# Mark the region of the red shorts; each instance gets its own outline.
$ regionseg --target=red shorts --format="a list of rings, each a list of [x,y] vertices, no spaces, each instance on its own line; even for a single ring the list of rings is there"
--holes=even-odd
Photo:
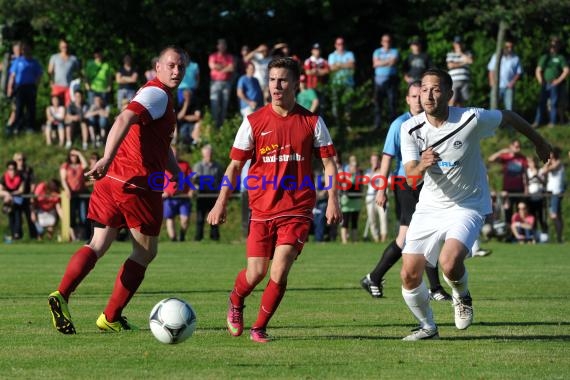
[[[161,193],[138,188],[107,177],[96,181],[89,205],[88,218],[93,221],[109,227],[118,228],[124,227],[133,228],[148,236],[158,236],[161,229],[163,214],[163,202]]]
[[[281,217],[265,221],[260,221],[250,220],[250,231],[247,239],[246,248],[247,257],[264,257],[272,259],[276,247],[282,245],[291,245],[295,247],[299,255],[309,234],[311,223],[310,218],[298,217]]]
[[[65,106],[68,106],[71,100],[70,91],[69,92],[69,87],[56,85],[52,85],[51,88],[51,96],[56,96],[60,97],[63,101]]]

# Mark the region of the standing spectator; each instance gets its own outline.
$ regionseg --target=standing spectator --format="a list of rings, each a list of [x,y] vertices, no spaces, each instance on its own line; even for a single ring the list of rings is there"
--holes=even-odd
[[[91,140],[95,147],[98,147],[105,144],[106,134],[110,112],[110,108],[106,103],[103,96],[97,93],[93,98],[93,102],[84,116],[88,121],[88,127]]]
[[[87,233],[88,232],[87,223],[88,198],[84,196],[88,193],[84,174],[87,170],[88,164],[82,153],[76,149],[71,149],[68,154],[66,161],[60,167],[60,178],[63,190],[70,202],[70,235],[72,241],[84,240],[88,238]]]
[[[178,98],[178,103],[182,104],[185,99],[184,92],[188,90],[190,98],[190,103],[192,103],[194,98],[196,97],[200,81],[200,71],[198,63],[192,60],[187,48],[188,64],[184,77],[178,88],[177,92]],[[196,104],[198,102],[193,102]]]
[[[506,38],[500,62],[499,81],[499,97],[497,101],[503,100],[504,109],[513,110],[515,90],[515,86],[520,77],[523,73],[522,65],[519,56],[513,52],[514,40]],[[496,64],[496,56],[494,53],[487,66],[489,84],[492,89],[494,87]]]
[[[199,105],[199,101],[197,96],[192,96],[192,92],[189,90],[184,90],[182,94],[183,98],[182,104],[177,111],[177,130],[179,142],[191,149],[193,145],[194,145],[200,142],[200,134],[201,128],[202,112]]]
[[[303,66],[306,77],[306,87],[310,89],[317,89],[319,86],[324,84],[330,72],[330,68],[328,63],[326,59],[321,56],[321,49],[319,43],[312,44],[311,52],[311,56],[305,60]]]
[[[319,109],[319,100],[318,95],[315,89],[311,88],[307,88],[306,83],[307,83],[307,79],[305,75],[301,75],[299,85],[300,89],[296,97],[296,102],[303,107],[314,113],[318,113]]]
[[[237,77],[239,78],[241,76],[245,74],[246,70],[247,63],[250,61],[245,58],[249,55],[251,51],[250,47],[247,45],[242,45],[241,49],[240,50],[240,55],[237,57],[236,62],[236,68],[235,72]]]
[[[565,81],[570,71],[569,65],[564,55],[560,54],[561,40],[554,36],[550,41],[548,53],[541,56],[535,71],[535,76],[540,86],[540,94],[539,101],[533,126],[537,127],[543,123],[546,117],[547,109],[549,105],[549,127],[553,127],[558,122],[559,102],[563,94]]]
[[[22,55],[15,59],[10,67],[9,81],[7,87],[7,97],[14,96],[15,102],[15,118],[14,122],[10,127],[9,133],[17,134],[24,129],[28,132],[35,131],[37,89],[43,72],[42,68],[36,59],[32,58],[32,51],[30,45],[26,43],[22,43],[21,47]]]
[[[246,73],[239,78],[237,84],[237,96],[239,100],[240,112],[244,118],[263,106],[264,104],[264,93],[258,79],[254,76],[255,68],[253,63],[249,62],[246,66]]]
[[[12,65],[15,59],[21,56],[21,47],[22,45],[20,41],[15,41],[12,45],[12,53],[9,58],[9,62],[7,66],[1,70],[8,73],[5,78],[5,82],[2,85],[7,97],[10,101],[10,113],[8,119],[6,123],[5,130],[6,135],[10,134],[14,123],[16,118],[15,116],[16,114],[15,100],[13,94],[8,96],[8,83],[10,75],[9,74]]]
[[[36,187],[34,191],[33,208],[32,215],[35,222],[35,228],[37,228],[39,239],[45,237],[51,241],[59,218],[61,220],[62,212],[60,201],[60,183],[57,179],[53,179],[47,182],[40,182]]]
[[[158,62],[159,57],[153,57],[150,62],[150,67],[146,70],[144,74],[147,81],[149,81],[155,78],[156,78],[156,65]]]
[[[94,104],[94,98],[97,96],[101,97],[107,104],[110,99],[109,95],[111,90],[112,80],[112,70],[110,65],[103,60],[102,48],[95,48],[93,55],[93,59],[87,62],[85,69],[85,79],[86,81],[85,86],[88,93],[88,103],[90,106]]]
[[[79,89],[73,92],[73,101],[68,105],[65,120],[65,129],[66,139],[70,146],[72,145],[74,134],[79,130],[81,134],[82,144],[82,149],[85,150],[88,148],[88,141],[89,135],[86,116],[89,107],[83,102],[83,93]]]
[[[547,174],[547,184],[546,189],[550,194],[550,205],[549,210],[550,218],[554,224],[558,243],[562,243],[563,230],[562,207],[562,199],[565,188],[565,169],[561,160],[561,149],[558,147],[554,147],[549,160],[543,169]]]
[[[225,39],[218,39],[217,44],[217,51],[209,55],[208,62],[210,73],[210,102],[212,117],[216,128],[220,128],[226,118],[231,92],[233,75],[235,70],[235,66],[234,57],[227,52],[227,44]]]
[[[3,201],[3,205],[2,212],[8,215],[9,226],[11,235],[5,239],[9,242],[13,240],[19,240],[23,237],[22,224],[22,207],[24,199],[22,195],[24,191],[24,181],[17,171],[17,165],[15,161],[9,161],[6,166],[6,170],[0,180],[0,195]]]
[[[528,212],[527,206],[525,202],[519,202],[517,205],[517,212],[512,215],[511,222],[511,231],[514,237],[519,244],[530,243],[536,243],[535,228],[534,230],[535,221],[535,217]]]
[[[388,107],[387,114],[387,123],[391,123],[396,118],[397,112],[397,102],[399,94],[399,80],[397,67],[400,58],[398,49],[392,47],[392,37],[388,34],[382,34],[380,42],[381,46],[374,51],[372,57],[372,66],[374,70],[374,129],[380,129],[382,124],[382,106],[385,99]]]
[[[212,149],[211,145],[206,145],[201,149],[202,160],[194,166],[195,178],[199,192],[196,204],[196,227],[195,240],[200,242],[203,238],[204,232],[204,225],[208,214],[216,202],[216,195],[220,190],[220,186],[223,174],[222,167],[216,162],[212,160]],[[220,240],[219,225],[210,225],[210,239],[216,241]]]
[[[356,181],[356,177],[362,175],[362,171],[359,167],[358,162],[355,156],[349,156],[349,163],[342,174],[344,178],[344,183],[350,182],[350,186],[345,186],[340,199],[341,210],[343,218],[341,226],[341,242],[346,245],[350,239],[351,242],[356,242],[358,239],[358,222],[360,210],[362,209],[362,197],[358,193],[362,192],[360,186]]]
[[[263,93],[263,103],[260,103],[259,106],[264,106],[265,102],[269,97],[268,86],[268,70],[267,66],[271,59],[269,55],[269,49],[267,44],[260,44],[257,48],[250,52],[245,56],[245,60],[253,64],[255,68],[254,72],[254,76],[258,81]],[[247,66],[246,68],[246,74],[247,72]]]
[[[426,69],[432,66],[431,60],[428,54],[423,51],[422,43],[418,36],[414,36],[410,41],[410,52],[403,64],[404,78],[407,84],[421,80],[421,76]]]
[[[527,157],[528,169],[527,167],[528,187],[528,193],[529,197],[527,203],[529,213],[533,215],[537,223],[536,228],[540,227],[542,233],[548,233],[548,228],[544,212],[545,201],[545,186],[546,180],[545,176],[546,174],[543,169],[538,167],[538,159],[533,155]]]
[[[71,146],[71,139],[65,143],[65,121],[66,111],[65,107],[61,102],[60,96],[52,95],[51,98],[51,105],[46,108],[46,121],[45,130],[46,144],[51,147],[52,143],[52,135],[55,129],[57,134],[59,146],[64,148],[64,144],[68,150]]]
[[[106,307],[95,322],[101,331],[118,333],[127,330],[138,329],[121,314],[143,281],[148,266],[157,254],[158,238],[163,218],[161,193],[154,190],[147,180],[151,173],[163,173],[166,168],[177,176],[179,169],[170,148],[170,144],[176,121],[173,93],[183,77],[186,63],[184,53],[180,48],[168,47],[161,52],[156,67],[157,75],[155,79],[145,84],[126,108],[119,115],[112,126],[103,156],[86,175],[91,180],[97,180],[90,203],[89,217],[94,223],[94,230],[91,240],[75,252],[69,262],[57,290],[51,293],[48,298],[54,328],[64,334],[76,334],[68,306],[69,298],[104,255],[117,237],[120,228],[128,226],[132,242],[132,251],[119,270]]]
[[[332,112],[337,121],[340,125],[341,117],[345,118],[348,123],[350,120],[350,114],[351,104],[345,104],[344,115],[342,115],[340,109],[341,105],[340,102],[344,95],[352,93],[355,85],[354,77],[355,63],[355,57],[352,51],[345,50],[345,39],[339,36],[335,41],[335,49],[328,57],[328,62],[330,70],[330,82],[332,85]]]
[[[118,85],[117,94],[117,109],[120,111],[134,96],[137,90],[138,74],[137,70],[132,63],[132,57],[128,54],[123,57],[123,63],[119,70],[116,73],[115,80]]]
[[[518,139],[514,139],[509,146],[494,153],[489,157],[488,161],[492,163],[500,163],[502,167],[503,182],[502,187],[503,207],[505,214],[505,221],[509,224],[513,212],[512,209],[515,205],[524,200],[524,196],[528,193],[528,182],[527,171],[528,163],[526,158],[521,152],[521,144]]]
[[[230,155],[231,161],[224,173],[233,186],[246,160],[252,158],[249,174],[258,179],[273,177],[276,181],[292,175],[299,180],[303,178],[312,178],[311,157],[315,156],[321,159],[327,177],[332,179],[327,217],[329,223],[336,223],[341,220],[336,191],[336,169],[333,159],[335,151],[327,129],[321,118],[304,110],[295,103],[295,93],[298,87],[300,68],[297,62],[291,58],[276,58],[269,63],[269,80],[271,103],[244,119],[238,131]],[[228,302],[227,327],[230,334],[235,337],[240,336],[244,328],[243,312],[245,299],[269,273],[270,278],[261,298],[259,312],[250,332],[250,339],[258,343],[268,343],[271,339],[266,330],[268,323],[276,311],[286,291],[288,276],[307,239],[315,200],[315,190],[308,187],[295,187],[285,190],[276,183],[274,186],[260,186],[250,189],[251,227],[247,242],[247,267],[238,273]],[[222,190],[214,207],[208,216],[208,222],[213,225],[226,223],[227,205],[232,190],[226,186]],[[273,144],[284,149],[274,149],[268,152],[258,148]],[[288,160],[293,155],[302,159]]]
[[[374,242],[380,242],[384,243],[387,239],[388,224],[387,213],[387,208],[376,204],[376,194],[378,188],[388,185],[385,180],[379,179],[372,182],[371,180],[367,187],[365,200],[367,215],[367,223]],[[380,161],[377,152],[370,155],[370,167],[366,170],[365,174],[370,180],[379,173],[380,165]]]
[[[473,57],[471,52],[465,50],[461,36],[455,36],[453,40],[453,50],[447,53],[446,59],[448,71],[453,81],[453,95],[448,105],[461,107],[464,106],[470,97],[470,90],[471,80],[470,67],[473,62]]]
[[[188,185],[181,181],[177,181],[171,180],[163,192],[164,217],[166,226],[167,234],[170,240],[174,242],[179,241],[184,242],[189,225],[189,219],[191,211],[191,199],[193,191]],[[190,163],[184,160],[179,157],[175,148],[171,147],[177,161],[180,172],[178,175],[183,175],[186,179],[192,173]],[[176,215],[180,217],[180,230],[177,238],[175,220]],[[167,170],[164,175],[168,178],[172,178],[174,175]]]
[[[16,168],[20,177],[23,179],[24,185],[23,194],[29,195],[33,193],[36,186],[36,182],[33,168],[27,164],[27,157],[21,152],[15,152],[12,159],[16,162],[17,166]],[[32,221],[31,208],[31,199],[28,197],[24,197],[22,205],[22,211],[26,219],[30,239],[35,240],[37,237],[37,231],[34,222]]]
[[[62,105],[68,106],[71,101],[70,91],[70,83],[77,75],[80,69],[80,63],[76,56],[69,54],[69,47],[67,41],[64,39],[60,39],[59,44],[59,53],[52,55],[49,60],[48,69],[48,74],[50,75],[51,93],[52,96],[59,96]]]

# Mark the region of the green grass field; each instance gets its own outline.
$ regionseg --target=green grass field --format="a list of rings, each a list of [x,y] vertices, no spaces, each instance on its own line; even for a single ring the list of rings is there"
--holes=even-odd
[[[359,280],[375,263],[384,246],[365,243],[349,245],[308,243],[290,275],[288,292],[267,330],[276,340],[266,345],[251,342],[247,334],[238,338],[230,337],[224,326],[228,292],[238,271],[244,264],[244,246],[240,244],[161,243],[159,256],[149,269],[144,283],[125,311],[130,320],[142,327],[142,331],[117,334],[99,334],[94,322],[105,305],[119,266],[130,250],[130,243],[116,243],[72,297],[70,306],[78,335],[64,336],[53,330],[47,306],[47,295],[56,288],[69,257],[77,246],[64,244],[4,244],[0,253],[0,272],[3,312],[0,325],[0,378],[65,378],[132,379],[155,378],[185,379],[192,378],[301,378],[305,379],[342,378],[346,379],[391,378],[561,379],[570,377],[570,353],[569,280],[570,256],[567,245],[550,244],[531,246],[492,244],[493,256],[468,260],[476,322],[466,331],[455,330],[451,303],[434,303],[434,313],[439,324],[441,341],[402,342],[401,338],[416,324],[401,298],[398,265],[386,276],[386,297],[378,300],[372,298],[359,287]],[[193,305],[198,315],[198,327],[192,338],[178,345],[164,345],[155,340],[148,327],[148,315],[155,302],[170,296],[182,297]],[[255,320],[261,292],[259,288],[247,299],[245,312],[246,328]]]

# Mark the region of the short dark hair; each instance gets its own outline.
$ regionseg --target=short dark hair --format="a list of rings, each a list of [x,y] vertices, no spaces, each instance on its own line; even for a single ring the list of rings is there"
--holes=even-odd
[[[439,68],[435,67],[431,67],[426,70],[422,75],[422,79],[427,76],[437,76],[446,88],[450,90],[452,89],[452,81],[451,77],[448,72]]]
[[[413,87],[421,87],[421,81],[419,80],[415,80],[410,83],[409,83],[408,88],[408,92],[409,94],[409,90]]]
[[[289,70],[293,75],[295,80],[299,81],[300,77],[300,68],[298,62],[293,59],[289,57],[279,57],[271,60],[268,66],[268,70],[271,70],[273,68],[284,68]]]
[[[187,54],[186,51],[178,46],[172,45],[168,45],[170,46],[165,47],[160,53],[158,57],[157,62],[163,57],[163,55],[172,50],[173,51],[180,55],[183,59],[185,64],[187,64],[189,59]]]

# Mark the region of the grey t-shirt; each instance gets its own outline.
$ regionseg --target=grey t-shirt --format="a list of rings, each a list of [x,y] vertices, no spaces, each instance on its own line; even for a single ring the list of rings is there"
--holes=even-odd
[[[67,60],[64,60],[59,53],[51,56],[48,64],[53,65],[54,75],[54,84],[56,85],[68,87],[73,78],[73,73],[79,69],[79,62],[74,55],[70,55]]]

